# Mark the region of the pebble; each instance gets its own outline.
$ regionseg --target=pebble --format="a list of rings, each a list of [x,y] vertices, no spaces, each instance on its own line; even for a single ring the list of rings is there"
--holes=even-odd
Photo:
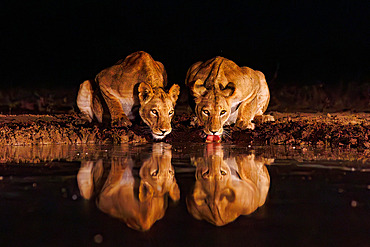
[[[94,237],[94,242],[99,244],[103,242],[103,236],[100,234],[96,234]]]

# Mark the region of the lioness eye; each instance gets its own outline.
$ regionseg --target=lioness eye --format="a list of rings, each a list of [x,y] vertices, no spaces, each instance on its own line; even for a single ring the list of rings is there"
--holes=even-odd
[[[227,174],[225,173],[227,172],[220,170],[221,175],[223,175],[223,176]]]
[[[173,115],[174,111],[172,109],[169,113],[169,116]]]
[[[209,170],[206,170],[206,171],[202,173],[202,177],[204,177],[208,175],[209,175]]]
[[[157,176],[158,172],[158,170],[156,170],[152,172],[151,175],[152,176]]]
[[[226,114],[226,110],[222,110],[220,113],[221,116],[225,114]]]
[[[204,110],[202,111],[205,115],[209,116],[210,114],[208,110]]]
[[[157,110],[153,109],[152,108],[151,113],[154,114],[156,116],[158,116],[158,114]]]

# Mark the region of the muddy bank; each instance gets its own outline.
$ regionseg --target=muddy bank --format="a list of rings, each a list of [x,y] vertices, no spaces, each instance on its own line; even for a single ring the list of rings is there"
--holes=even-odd
[[[318,113],[287,113],[273,112],[271,113],[275,118],[276,122],[261,123],[257,121],[255,130],[246,130],[242,131],[235,127],[231,126],[225,128],[225,133],[223,137],[223,142],[237,144],[261,145],[272,144],[301,146],[304,145],[334,147],[345,147],[365,149],[370,148],[370,141],[369,137],[370,131],[370,113],[334,113],[330,114]],[[202,133],[201,129],[197,128],[192,118],[184,115],[174,120],[174,127],[175,131],[167,138],[167,141],[175,141],[179,139],[183,141],[196,142],[204,141],[205,136]]]
[[[256,129],[242,131],[232,126],[226,128],[223,138],[223,143],[250,145],[286,145],[300,147],[307,146],[336,148],[336,147],[357,149],[365,154],[369,155],[370,143],[370,113],[333,113],[329,114],[319,113],[288,113],[272,112],[276,122],[262,123],[256,121]],[[137,123],[131,128],[112,128],[94,123],[87,123],[75,113],[70,114],[48,115],[0,115],[0,145],[29,145],[52,144],[112,144],[135,143],[146,143],[152,141],[149,129],[142,123]],[[165,141],[170,143],[175,142],[204,142],[205,137],[200,128],[196,125],[194,115],[183,114],[174,118],[172,134],[168,135]]]
[[[49,115],[0,115],[0,145],[29,145],[52,144],[110,144],[133,143],[139,143],[146,142],[145,138],[135,134],[132,130],[119,128],[108,128],[95,124],[88,123],[82,119],[77,114],[73,113],[71,114]]]

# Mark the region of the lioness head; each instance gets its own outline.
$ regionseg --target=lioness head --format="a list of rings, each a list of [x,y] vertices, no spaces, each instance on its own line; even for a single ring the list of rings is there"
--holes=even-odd
[[[186,200],[188,211],[197,219],[203,219],[217,226],[221,226],[233,221],[241,215],[246,215],[255,211],[258,207],[263,205],[265,202],[270,182],[268,171],[264,165],[265,159],[256,159],[252,153],[248,155],[244,154],[234,157],[230,152],[231,156],[225,159],[223,153],[221,144],[208,144],[206,153],[204,157],[192,158],[192,162],[196,167],[196,180],[193,191],[187,196]]]
[[[153,146],[152,156],[147,160],[143,164],[140,169],[139,173],[141,180],[139,190],[139,199],[142,201],[151,200],[155,197],[164,197],[167,192],[174,202],[180,199],[180,191],[174,175],[175,175],[174,167],[172,166],[171,161],[172,156],[171,145],[164,143],[154,143]]]
[[[236,201],[236,194],[234,189],[228,186],[231,175],[230,167],[224,162],[222,150],[220,144],[213,145],[209,143],[206,147],[214,150],[207,150],[207,154],[203,157],[199,157],[195,159],[192,159],[192,163],[196,166],[196,182],[192,193],[187,196],[186,200],[188,211],[197,219],[203,219],[215,225],[219,226],[224,225],[233,220],[237,217],[234,212],[230,209],[230,205]]]
[[[151,128],[152,134],[155,139],[161,139],[163,138],[172,131],[171,122],[172,118],[174,114],[174,109],[178,96],[180,92],[180,87],[176,84],[173,85],[167,93],[161,87],[153,88],[148,84],[143,82],[141,82],[138,89],[139,93],[140,106],[139,113],[143,121]]]
[[[200,124],[203,125],[203,131],[208,135],[222,135],[223,131],[223,126],[230,116],[231,108],[230,98],[232,97],[235,91],[235,87],[234,83],[230,82],[224,88],[221,83],[217,88],[208,89],[204,86],[204,82],[199,79],[195,81],[195,82],[192,88],[192,92],[195,99],[196,106],[195,111],[198,118]]]
[[[131,228],[141,231],[145,231],[150,229],[154,223],[164,217],[168,204],[168,196],[174,201],[180,200],[180,192],[179,187],[176,181],[174,168],[171,163],[171,145],[163,143],[154,143],[152,155],[144,161],[139,171],[139,178],[134,170],[135,162],[128,153],[124,153],[118,157],[113,157],[104,161],[107,162],[106,168],[111,164],[109,169],[104,170],[103,162],[103,158],[96,162],[92,161],[83,162],[77,176],[77,180],[81,195],[86,199],[96,198],[96,202],[99,209],[103,212],[122,220]]]

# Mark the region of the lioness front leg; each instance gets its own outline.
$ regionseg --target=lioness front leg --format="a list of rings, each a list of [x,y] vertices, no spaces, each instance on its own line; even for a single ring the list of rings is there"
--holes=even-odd
[[[248,129],[252,129],[252,131],[255,127],[255,124],[251,122],[254,118],[257,108],[257,98],[255,98],[251,101],[245,101],[240,105],[237,118],[236,120],[236,124],[235,126],[243,130]]]
[[[111,124],[112,126],[121,127],[127,127],[132,125],[131,122],[126,115],[123,110],[120,102],[118,98],[111,93],[106,88],[102,87],[101,86],[101,91],[104,99],[105,99],[107,105],[111,116]]]

